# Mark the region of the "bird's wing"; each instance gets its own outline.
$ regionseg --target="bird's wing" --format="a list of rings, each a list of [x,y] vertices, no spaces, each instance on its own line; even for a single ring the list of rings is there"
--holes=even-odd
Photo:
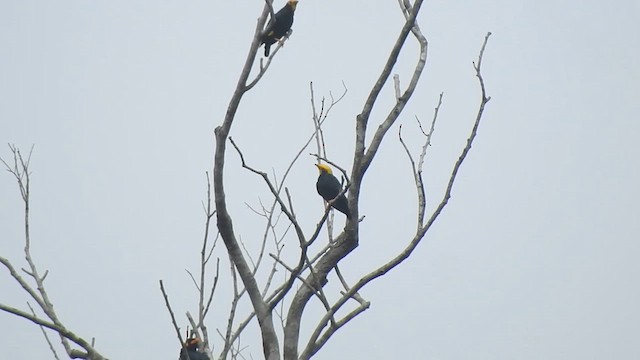
[[[275,24],[276,22],[274,18],[272,18],[269,22],[265,28],[265,29],[263,32],[263,38],[265,37],[269,37],[273,35],[274,31]]]
[[[285,16],[287,4],[285,7],[281,9],[272,16],[263,33],[265,37],[271,36],[275,33],[274,29],[278,21],[282,21],[280,20]]]

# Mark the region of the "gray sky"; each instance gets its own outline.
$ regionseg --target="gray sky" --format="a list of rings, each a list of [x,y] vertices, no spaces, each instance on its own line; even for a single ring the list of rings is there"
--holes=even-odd
[[[638,214],[640,172],[636,139],[640,130],[639,3],[587,1],[542,1],[426,2],[419,21],[430,42],[427,72],[401,119],[406,139],[417,153],[421,139],[415,128],[414,115],[428,122],[441,90],[446,94],[425,169],[431,210],[438,201],[451,168],[465,142],[479,102],[479,91],[472,66],[486,31],[493,31],[484,60],[483,72],[491,99],[474,147],[461,172],[448,207],[411,259],[361,292],[372,308],[341,330],[316,358],[321,359],[639,359],[640,316]],[[25,150],[35,143],[32,165],[32,219],[33,253],[41,269],[50,269],[46,285],[62,320],[80,335],[96,338],[97,348],[113,359],[176,359],[178,346],[156,282],[164,278],[177,314],[196,309],[197,295],[184,269],[196,270],[204,220],[200,203],[205,196],[205,172],[212,166],[213,128],[220,123],[247,51],[262,2],[208,1],[132,1],[0,1],[0,143],[13,142]],[[348,168],[351,164],[355,118],[403,22],[395,1],[299,1],[293,34],[259,85],[243,99],[232,133],[252,165],[280,175],[310,132],[309,82],[313,80],[317,97],[340,93],[343,80],[350,91],[330,115],[325,131],[330,158]],[[415,225],[415,197],[408,163],[393,128],[368,174],[360,201],[360,212],[366,214],[360,247],[343,263],[343,271],[351,283],[404,248]],[[250,249],[256,249],[263,222],[246,207],[270,199],[260,180],[241,169],[235,153],[228,151],[226,182],[235,228]],[[21,267],[23,242],[21,202],[12,176],[0,175],[0,253]],[[0,346],[6,359],[52,359],[38,327],[4,313],[0,315]],[[315,192],[316,171],[309,156],[295,166],[289,184],[301,222],[310,230],[322,213],[322,202]],[[24,293],[3,270],[0,274],[0,302],[26,309]],[[209,329],[224,326],[229,284],[225,280],[215,301],[219,312],[210,318]],[[406,83],[416,56],[413,44],[404,52],[397,71]],[[242,339],[255,359],[262,355],[254,330]],[[387,88],[372,121],[380,121],[392,99],[392,89]],[[303,320],[315,320],[317,303]],[[224,253],[220,252],[222,269],[229,268]],[[3,146],[0,156],[9,157],[9,149]]]

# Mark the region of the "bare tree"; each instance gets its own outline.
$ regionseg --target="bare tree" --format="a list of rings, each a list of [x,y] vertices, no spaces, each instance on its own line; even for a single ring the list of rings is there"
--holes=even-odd
[[[409,157],[418,200],[416,231],[406,248],[386,263],[374,269],[354,284],[349,286],[341,275],[338,264],[358,247],[360,222],[358,206],[362,182],[370,165],[374,160],[384,139],[411,98],[426,65],[428,42],[415,21],[423,1],[399,0],[399,6],[406,19],[387,61],[363,106],[362,112],[355,117],[356,137],[352,169],[348,172],[326,158],[321,126],[329,111],[339,100],[333,99],[325,111],[323,102],[319,113],[311,89],[315,131],[294,158],[281,180],[271,179],[267,173],[249,165],[240,148],[228,135],[234,123],[236,111],[242,98],[260,79],[267,67],[261,65],[254,80],[249,80],[255,61],[261,32],[271,8],[268,1],[260,17],[244,67],[222,123],[215,130],[216,140],[213,179],[217,226],[233,267],[234,289],[237,285],[236,271],[244,287],[239,293],[236,289],[233,303],[237,304],[237,297],[247,292],[254,311],[231,332],[234,315],[230,316],[226,333],[224,349],[219,358],[224,359],[249,320],[255,315],[262,337],[263,351],[265,359],[308,359],[320,350],[338,329],[369,307],[369,303],[357,293],[371,281],[383,275],[408,258],[447,204],[458,172],[472,146],[485,106],[491,98],[487,95],[481,72],[482,57],[490,34],[486,34],[478,59],[474,66],[480,85],[481,96],[475,122],[466,145],[454,166],[441,201],[431,214],[427,214],[425,188],[422,176],[424,161],[442,100],[441,94],[429,131],[423,131],[425,142],[416,162],[399,132],[399,137]],[[252,267],[238,237],[228,210],[223,178],[228,141],[241,157],[243,167],[262,178],[273,197],[273,205],[263,208],[267,226],[259,259],[263,256],[266,234],[273,231],[275,250],[280,250],[273,221],[277,210],[287,221],[286,234],[291,229],[299,244],[299,255],[295,263],[289,265],[277,254],[269,254],[275,263],[289,271],[286,280],[271,292],[267,292],[273,278],[274,265],[263,291],[255,277],[257,266]],[[288,172],[309,145],[314,137],[317,144],[316,159],[330,163],[342,171],[345,180],[344,194],[348,189],[348,199],[351,215],[342,231],[323,248],[311,252],[311,246],[320,236],[324,224],[333,225],[328,220],[331,208],[329,205],[315,228],[304,230],[297,220],[294,205],[285,183]],[[396,96],[395,102],[383,120],[379,122],[369,141],[365,135],[372,122],[371,113],[384,86],[391,81],[393,69],[410,36],[419,44],[418,59],[406,87],[402,89],[398,75],[393,77]],[[300,339],[301,320],[309,301],[315,297],[326,308],[308,339]],[[335,270],[344,289],[337,300],[329,301],[323,290],[328,281],[328,274]],[[282,337],[278,336],[278,329],[274,321],[274,312],[278,307]],[[347,306],[347,313],[338,319],[336,314]],[[267,60],[267,66],[273,58],[275,53]]]
[[[0,262],[8,270],[10,275],[29,295],[36,303],[45,316],[38,316],[30,304],[28,304],[31,313],[0,303],[0,309],[7,312],[31,321],[40,326],[47,342],[57,360],[58,356],[44,328],[56,331],[69,358],[99,360],[106,358],[95,350],[93,342],[89,342],[77,335],[66,327],[55,312],[53,304],[47,293],[44,282],[48,274],[48,270],[41,273],[31,255],[31,243],[29,218],[30,214],[30,176],[29,165],[32,152],[25,158],[17,147],[9,145],[13,158],[8,162],[3,159],[0,159],[8,171],[16,178],[24,206],[25,245],[24,250],[27,268],[19,268],[27,276],[26,280],[9,260],[0,256]],[[72,343],[78,346],[84,350],[73,349]]]
[[[267,0],[257,23],[245,62],[223,120],[215,129],[215,151],[212,178],[207,174],[207,199],[204,204],[205,222],[198,272],[188,272],[198,295],[198,306],[195,317],[189,312],[185,314],[192,332],[186,336],[203,339],[200,350],[213,359],[244,358],[241,336],[255,318],[259,329],[264,359],[311,359],[345,325],[370,307],[370,303],[359,294],[364,287],[408,259],[447,205],[459,170],[472,146],[486,105],[489,101],[481,71],[482,60],[490,33],[485,36],[477,61],[473,64],[480,88],[480,97],[476,117],[467,142],[451,171],[447,185],[440,200],[430,213],[427,208],[423,169],[443,97],[440,93],[430,127],[425,129],[418,120],[418,128],[425,139],[416,156],[402,138],[402,127],[398,125],[398,139],[406,152],[415,184],[417,203],[416,230],[404,249],[384,263],[372,268],[354,284],[348,284],[339,267],[340,261],[348,261],[350,254],[358,248],[363,220],[358,208],[363,182],[389,131],[397,123],[421,78],[427,59],[428,42],[416,20],[423,1],[397,0],[405,19],[384,66],[354,122],[356,133],[351,169],[344,169],[328,158],[324,141],[323,125],[332,110],[347,94],[346,86],[339,96],[317,101],[311,84],[311,99],[313,130],[306,139],[302,139],[300,148],[280,178],[259,169],[246,158],[238,142],[228,136],[236,120],[236,114],[243,96],[260,82],[286,39],[282,40],[267,59],[256,64],[257,54],[267,19],[274,15],[271,0]],[[318,161],[329,163],[341,172],[343,180],[342,194],[347,194],[350,214],[343,229],[334,235],[333,213],[330,200],[315,226],[307,228],[300,224],[287,183],[289,173],[314,142],[316,149],[311,155]],[[29,254],[28,212],[29,208],[29,180],[28,163],[16,148],[12,147],[14,163],[4,163],[18,181],[25,205],[26,255],[29,270],[23,270],[35,281],[38,293],[29,286],[7,259],[0,258],[2,263],[36,302],[49,320],[0,304],[0,309],[22,317],[58,333],[70,358],[103,359],[93,346],[67,329],[57,317],[42,285],[47,273],[40,276]],[[259,251],[253,254],[243,245],[227,206],[234,200],[227,196],[224,185],[225,163],[228,143],[232,146],[247,171],[261,179],[271,195],[269,203],[251,207],[253,212],[264,219],[264,229]],[[220,260],[216,255],[218,239],[222,239],[230,265],[228,275],[231,279],[232,293],[227,321],[224,327],[215,328],[217,336],[212,336],[206,325],[206,318],[213,306],[220,273]],[[418,44],[417,59],[405,87],[401,85],[400,77],[393,74],[396,62],[411,38]],[[395,88],[395,100],[382,119],[372,118],[372,110],[379,101],[382,89],[386,84]],[[301,338],[301,320],[312,300],[317,301],[324,307],[324,313],[316,317],[307,338]],[[186,342],[171,306],[165,284],[160,280],[160,287],[180,345],[184,347]],[[296,239],[298,247],[294,259],[283,257],[284,239]],[[328,294],[329,275],[334,271],[341,290],[338,294]],[[238,306],[246,295],[252,306],[247,310]],[[329,239],[321,247],[322,231],[326,226]],[[275,274],[283,269],[287,272],[284,278],[278,279]],[[214,239],[211,223],[215,217],[217,231]],[[84,350],[72,349],[70,341]]]

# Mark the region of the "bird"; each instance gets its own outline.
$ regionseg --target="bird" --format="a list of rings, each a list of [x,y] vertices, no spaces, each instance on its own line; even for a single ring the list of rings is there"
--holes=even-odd
[[[264,56],[268,58],[271,45],[282,38],[288,33],[292,26],[294,18],[294,12],[297,6],[298,0],[288,0],[284,7],[276,13],[267,26],[262,35],[261,39],[261,43],[264,44]]]
[[[180,352],[179,360],[211,360],[206,353],[199,350],[198,347],[201,341],[197,338],[190,338],[186,340],[185,345]]]
[[[338,179],[333,175],[332,170],[327,164],[315,164],[319,171],[319,176],[317,180],[316,187],[318,193],[325,201],[329,202],[335,199],[332,205],[333,207],[344,214],[349,218],[350,217],[350,213],[347,199],[344,194],[339,195],[342,191],[342,185]]]

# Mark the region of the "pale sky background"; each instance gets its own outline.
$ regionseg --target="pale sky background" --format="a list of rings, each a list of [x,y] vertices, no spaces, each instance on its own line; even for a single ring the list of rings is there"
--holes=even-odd
[[[322,359],[640,359],[639,218],[640,151],[636,143],[640,129],[640,4],[636,1],[488,1],[427,1],[418,20],[430,43],[427,70],[402,119],[406,139],[417,153],[421,139],[415,128],[414,115],[428,123],[440,92],[446,93],[426,167],[430,210],[443,193],[445,181],[466,140],[480,97],[472,66],[486,31],[492,31],[482,71],[491,97],[476,142],[459,175],[450,204],[410,260],[360,292],[372,304],[370,309],[341,330],[315,358]],[[163,278],[182,325],[186,327],[185,310],[196,310],[197,296],[185,269],[196,270],[203,227],[202,201],[205,197],[205,172],[212,167],[213,130],[221,121],[248,49],[262,1],[1,1],[0,15],[0,157],[9,158],[8,141],[26,150],[35,143],[32,165],[32,219],[33,254],[41,269],[50,269],[46,284],[61,320],[81,336],[96,338],[96,348],[112,359],[177,359],[178,345],[157,284]],[[280,175],[312,129],[308,82],[313,81],[317,97],[340,93],[343,80],[350,91],[329,117],[325,131],[330,158],[347,168],[351,165],[355,119],[404,21],[394,1],[299,1],[292,35],[259,85],[244,98],[231,133],[252,165]],[[397,124],[391,131],[365,180],[359,211],[365,215],[360,246],[341,265],[350,282],[393,257],[407,243],[415,225],[415,198],[408,162],[397,139]],[[270,199],[262,181],[240,168],[236,154],[228,150],[226,181],[235,228],[250,249],[256,249],[263,222],[246,207]],[[14,179],[5,172],[0,177],[0,254],[23,266],[22,206]],[[52,359],[38,327],[2,312],[0,320],[2,359]],[[299,217],[309,232],[321,215],[323,203],[315,192],[316,169],[307,155],[294,168],[288,183]],[[25,294],[3,269],[0,273],[0,302],[25,309]],[[224,326],[229,287],[225,279],[215,300],[217,312],[208,319],[210,330]],[[417,55],[413,44],[405,52],[397,70],[405,84]],[[255,327],[243,339],[246,356],[263,357]],[[371,121],[374,129],[393,98],[388,87]],[[303,320],[308,327],[318,314],[316,301]],[[221,246],[222,270],[229,267]]]

